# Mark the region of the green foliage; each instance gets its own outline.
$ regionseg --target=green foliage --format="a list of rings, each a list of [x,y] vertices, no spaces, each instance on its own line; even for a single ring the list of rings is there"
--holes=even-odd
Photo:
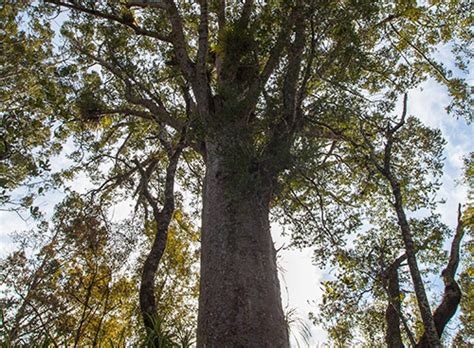
[[[113,239],[105,225],[100,207],[88,205],[77,195],[72,195],[58,206],[53,221],[54,227],[20,236],[23,241],[20,250],[3,260],[1,269],[2,283],[6,285],[1,297],[7,319],[1,327],[3,336],[8,336],[14,345],[37,345],[45,334],[53,344],[87,344],[96,345],[116,336],[123,327],[128,325],[133,307],[133,283],[129,274],[124,273],[121,252],[128,253],[130,248]],[[28,250],[39,246],[41,251],[30,256]]]
[[[471,153],[465,160],[465,178],[468,188],[468,203],[464,209],[463,220],[469,238],[464,245],[463,252],[463,266],[460,275],[460,286],[463,294],[460,306],[460,314],[459,319],[461,324],[453,339],[452,346],[468,346],[474,344],[474,285],[473,281],[474,277],[474,240],[473,242],[474,229],[474,153]]]
[[[166,250],[157,272],[158,278],[156,285],[156,294],[160,328],[165,328],[167,333],[177,345],[183,343],[194,341],[197,320],[197,301],[199,289],[198,273],[199,251],[196,246],[199,239],[199,232],[192,224],[190,219],[181,210],[177,210],[170,228]]]
[[[403,251],[391,210],[389,185],[374,163],[383,164],[387,130],[398,122],[392,115],[399,96],[431,76],[447,87],[453,101],[447,111],[470,120],[472,116],[468,85],[435,59],[439,45],[451,44],[460,70],[465,71],[472,54],[472,28],[468,1],[431,1],[426,4],[414,1],[287,1],[255,2],[247,18],[242,16],[243,2],[228,2],[223,27],[218,23],[218,1],[211,1],[204,71],[188,73],[200,63],[199,6],[187,1],[177,1],[177,15],[159,8],[127,9],[124,1],[65,1],[73,8],[65,16],[53,2],[27,2],[1,9],[0,166],[0,206],[8,203],[29,209],[32,215],[41,216],[34,199],[55,185],[68,185],[76,176],[85,174],[93,186],[88,203],[73,195],[59,209],[54,221],[59,236],[42,242],[43,250],[30,258],[25,251],[12,255],[3,266],[19,277],[7,279],[8,286],[17,290],[28,281],[19,275],[43,277],[48,287],[33,291],[39,304],[48,308],[58,336],[72,342],[71,332],[88,344],[95,338],[119,345],[137,332],[136,278],[144,250],[149,250],[153,228],[147,202],[138,194],[146,184],[158,203],[164,202],[165,172],[171,149],[182,140],[187,148],[178,169],[177,208],[156,286],[159,309],[157,335],[186,340],[195,323],[197,284],[196,270],[198,233],[188,208],[199,212],[203,165],[223,164],[232,180],[229,191],[247,197],[256,190],[270,194],[273,217],[290,229],[294,247],[314,247],[316,264],[338,266],[336,280],[327,282],[323,315],[339,319],[326,324],[337,345],[344,345],[354,337],[352,322],[358,320],[361,335],[379,339],[380,329],[366,324],[368,320],[380,320],[381,304],[387,299],[379,275]],[[392,150],[394,176],[401,184],[406,209],[435,208],[433,199],[441,172],[443,140],[439,131],[426,127],[412,116],[396,134]],[[411,220],[420,259],[433,266],[447,232],[434,215],[422,220]],[[93,207],[103,209],[130,198],[136,199],[136,220],[122,222],[127,236],[114,235],[118,226],[109,227]],[[127,237],[133,230],[139,256],[126,271],[116,271],[131,251]],[[50,176],[51,161],[65,147],[69,166]],[[79,311],[67,312],[68,305],[79,309],[81,302],[73,297],[90,298],[83,312],[87,329],[78,329]],[[18,295],[8,295],[10,320],[19,312]],[[105,322],[97,312],[106,296],[112,303],[101,310],[114,312]],[[52,15],[61,15],[61,29],[56,33],[51,29]],[[45,294],[55,299],[60,319],[53,314]],[[18,199],[11,192],[24,184],[28,191]],[[30,332],[26,339],[39,339],[44,332]],[[368,230],[360,229],[364,221],[372,225]],[[182,202],[191,195],[191,208]],[[292,13],[299,18],[290,25]],[[32,185],[40,176],[42,185]],[[59,271],[56,262],[66,264]],[[358,249],[346,246],[352,241]],[[362,296],[366,290],[373,298]]]
[[[193,335],[186,332],[180,332],[174,333],[167,331],[161,317],[152,318],[153,326],[152,332],[145,336],[142,341],[140,341],[138,345],[141,347],[152,347],[175,348],[191,348],[194,341]]]
[[[388,297],[385,278],[386,273],[391,264],[405,252],[397,224],[394,220],[385,220],[379,216],[379,223],[367,231],[360,232],[352,243],[352,247],[338,252],[332,259],[331,266],[335,268],[331,279],[322,283],[323,297],[317,315],[313,314],[314,322],[320,324],[327,329],[333,343],[346,344],[357,342],[357,338],[362,338],[364,342],[373,342],[377,339],[380,343],[384,342],[385,322],[383,317],[388,303]],[[425,265],[424,275],[437,276],[446,259],[442,244],[449,235],[449,229],[439,221],[439,216],[431,216],[422,220],[411,219],[411,226],[416,240],[418,260]],[[406,265],[402,264],[399,273],[401,292],[399,297],[404,307],[412,288]],[[416,306],[410,306],[405,315],[412,323],[409,313],[417,312]]]
[[[35,16],[35,7],[30,7],[29,2],[14,5],[5,4],[0,11],[0,73],[1,77],[0,96],[0,204],[18,210],[30,209],[30,214],[36,217],[40,215],[37,207],[33,207],[33,197],[40,195],[54,184],[49,176],[51,157],[60,152],[62,139],[56,139],[52,136],[57,120],[56,116],[62,113],[58,105],[65,101],[55,78],[55,59],[51,40],[54,34],[47,19]],[[26,184],[26,194],[12,194],[13,189]],[[40,184],[33,184],[39,180],[31,179],[41,177]]]
[[[331,216],[332,210],[339,211],[342,204],[351,209],[365,223],[362,229],[347,229],[340,235],[350,241],[347,245],[340,243],[336,249],[330,241],[329,247],[324,243],[315,244],[315,260],[327,266],[334,267],[332,279],[323,283],[324,292],[319,314],[312,318],[327,329],[335,344],[349,345],[359,341],[384,343],[385,322],[383,318],[389,301],[386,279],[388,270],[406,252],[395,212],[392,205],[393,199],[390,184],[381,172],[385,164],[387,138],[386,131],[391,125],[385,117],[375,115],[371,121],[336,131],[351,150],[345,161],[354,186],[355,196],[348,199],[342,195],[337,206],[326,206],[329,211],[325,216]],[[409,220],[418,262],[424,265],[423,274],[427,277],[437,275],[446,261],[446,255],[443,246],[450,234],[449,230],[432,211],[436,207],[435,194],[438,187],[436,180],[441,174],[444,141],[439,131],[427,128],[413,117],[408,117],[396,134],[391,149],[391,166],[393,176],[400,184],[404,205],[408,212],[415,212],[424,208],[426,217]],[[413,287],[404,262],[399,266],[400,300],[407,326],[414,327],[419,323],[416,306],[411,303],[408,295]],[[364,133],[365,142],[359,142],[353,138],[357,128]],[[311,243],[312,237],[306,233],[294,243]],[[328,128],[335,129],[336,125],[329,125]],[[326,248],[334,248],[327,254]],[[375,321],[381,325],[375,326]],[[339,191],[332,190],[333,194]]]
[[[138,309],[137,264],[132,252],[139,242],[132,226],[112,224],[105,219],[107,205],[99,206],[92,204],[76,194],[72,194],[57,207],[53,220],[54,226],[48,230],[45,224],[42,230],[21,234],[20,249],[3,260],[0,265],[0,278],[5,286],[1,289],[2,319],[0,330],[2,344],[39,346],[46,342],[58,345],[84,345],[99,346],[112,344],[120,346],[131,344],[146,345],[146,335],[140,335],[140,319],[137,315]],[[157,278],[157,297],[159,301],[159,319],[156,333],[168,347],[189,346],[194,338],[197,288],[196,263],[198,256],[195,249],[197,234],[182,215],[176,214],[167,250]],[[40,251],[34,254],[27,251],[40,246]]]
[[[287,307],[285,310],[285,319],[288,329],[290,335],[296,343],[296,347],[309,346],[310,344],[312,335],[310,326],[308,324],[303,318],[299,316],[295,308],[291,308]]]

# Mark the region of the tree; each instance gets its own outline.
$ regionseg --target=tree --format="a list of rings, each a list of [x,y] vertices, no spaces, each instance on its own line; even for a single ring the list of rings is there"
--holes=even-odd
[[[166,195],[161,188],[166,180],[160,170],[172,163],[167,146],[175,150],[181,143],[188,153],[182,157],[191,167],[203,160],[206,172],[182,176],[193,184],[202,180],[201,267],[197,346],[288,346],[288,334],[284,320],[269,218],[271,209],[285,204],[283,193],[294,184],[290,178],[303,168],[317,172],[332,153],[331,146],[341,146],[322,124],[329,120],[337,121],[339,126],[368,122],[359,111],[373,105],[382,116],[392,109],[397,95],[416,85],[430,74],[446,84],[454,98],[453,111],[462,112],[468,110],[468,90],[461,80],[449,77],[449,72],[431,58],[431,52],[437,44],[457,39],[469,41],[468,2],[441,2],[421,7],[413,1],[382,2],[364,1],[293,1],[259,2],[251,0],[235,2],[201,0],[198,4],[181,1],[165,0],[139,10],[117,1],[77,1],[45,0],[46,11],[65,9],[69,11],[61,30],[70,58],[59,67],[56,78],[67,100],[59,106],[64,111],[57,128],[75,138],[77,150],[72,157],[77,163],[71,172],[86,171],[97,185],[96,193],[116,199],[136,193],[148,196],[144,185],[135,183],[146,177],[156,200],[150,205],[166,207]],[[375,99],[377,92],[387,96],[380,103]],[[157,227],[155,239],[163,234]],[[323,230],[328,227],[322,216]],[[340,161],[329,170],[343,165]],[[154,285],[148,281],[144,289]]]
[[[32,205],[34,197],[55,185],[50,175],[50,158],[60,152],[62,140],[59,133],[53,136],[55,118],[50,117],[53,110],[60,114],[59,108],[55,110],[53,106],[65,101],[59,94],[54,77],[56,67],[53,52],[52,38],[54,33],[47,18],[25,14],[28,5],[27,1],[15,5],[5,4],[0,11],[0,72],[1,78],[0,99],[0,203],[3,209],[13,209],[19,213],[26,208],[33,217],[39,217],[41,211]],[[24,193],[13,192],[18,186],[22,186]]]
[[[380,231],[373,231],[365,237],[360,236],[352,250],[339,253],[337,264],[339,269],[335,280],[323,282],[324,295],[319,316],[313,318],[327,328],[331,338],[334,342],[347,345],[354,342],[356,338],[363,339],[364,344],[369,346],[374,343],[391,347],[401,347],[408,345],[419,347],[428,347],[425,329],[417,309],[418,303],[415,296],[409,296],[413,291],[413,286],[405,274],[406,256],[403,249],[393,248],[394,244],[401,244],[401,240],[396,240],[397,226],[392,232],[386,227]],[[447,261],[443,254],[442,243],[448,229],[434,219],[426,219],[421,221],[410,221],[413,231],[420,232],[419,236],[429,235],[415,244],[423,246],[417,252],[417,259],[426,263],[424,274],[425,278],[439,270],[445,262],[445,266],[441,274],[445,284],[442,300],[437,304],[433,317],[440,340],[448,322],[453,318],[461,299],[460,281],[453,276],[453,267],[459,258],[459,243],[463,236],[462,223],[458,228],[453,239],[451,251]],[[398,251],[399,257],[393,256]],[[463,295],[469,296],[468,291]]]
[[[157,341],[186,347],[190,345],[194,337],[197,290],[198,281],[195,266],[198,257],[195,244],[198,235],[189,225],[188,218],[177,210],[170,228],[167,251],[163,256],[157,279],[156,297],[159,305],[153,319],[154,333],[142,334],[138,320],[139,307],[138,303],[139,289],[136,285],[143,256],[132,255],[137,244],[150,245],[153,233],[143,233],[145,238],[138,238],[136,231],[142,228],[131,221],[117,225],[107,221],[104,205],[98,206],[86,201],[77,194],[72,194],[56,207],[53,226],[48,233],[46,226],[39,230],[21,234],[20,248],[0,263],[0,278],[5,286],[1,291],[2,319],[0,330],[0,343],[10,346],[24,345],[37,346],[43,341],[54,346],[91,346],[141,344],[146,345],[148,335]],[[31,255],[30,249],[40,249],[39,253]]]
[[[118,343],[122,334],[131,335],[129,324],[135,304],[133,300],[134,288],[130,274],[122,269],[124,256],[130,252],[130,245],[126,245],[123,240],[115,241],[103,218],[101,207],[86,204],[77,194],[73,194],[58,206],[54,218],[54,226],[48,234],[47,225],[41,230],[20,235],[23,240],[20,249],[1,262],[1,271],[2,283],[7,286],[2,292],[3,321],[2,326],[2,341],[8,345],[37,345],[44,339],[53,346],[68,345],[74,346],[89,345],[96,346],[111,340]],[[40,253],[29,255],[35,245],[40,245]]]
[[[376,135],[362,130],[366,134],[362,143],[352,141],[348,132],[341,132],[341,137],[347,140],[362,157],[357,159],[357,163],[363,162],[365,157],[368,166],[373,166],[371,182],[376,183],[369,194],[374,196],[373,207],[368,210],[371,223],[376,226],[367,233],[358,233],[353,249],[341,250],[332,260],[341,270],[336,280],[326,282],[322,318],[326,319],[337,306],[348,306],[350,311],[338,311],[343,323],[350,323],[353,317],[361,318],[359,326],[363,330],[369,314],[385,312],[385,324],[375,332],[385,332],[385,341],[388,347],[403,347],[403,340],[416,347],[431,347],[439,343],[447,323],[454,316],[461,299],[461,290],[455,276],[460,260],[460,247],[465,231],[465,223],[459,206],[458,220],[448,259],[444,260],[442,247],[449,228],[439,223],[439,216],[432,215],[420,220],[407,218],[407,212],[423,208],[435,208],[431,198],[435,185],[432,178],[440,174],[443,141],[439,132],[423,126],[412,117],[405,120],[407,104],[405,95],[402,118],[393,125],[375,127],[381,134]],[[432,314],[427,297],[424,282],[418,265],[420,261],[433,271],[446,264],[441,274],[445,287],[442,299]],[[400,270],[408,263],[419,313],[423,321],[421,333],[417,336],[411,328],[415,326],[407,317],[405,294],[411,286]],[[433,329],[431,333],[426,322],[426,317],[432,321]],[[356,327],[349,325],[348,332],[353,332]],[[373,340],[374,334],[369,332],[368,341]],[[402,323],[405,335],[400,330]]]
[[[453,341],[453,346],[459,346],[473,344],[474,340],[473,314],[474,302],[473,284],[472,280],[473,268],[473,245],[472,236],[474,224],[473,206],[474,192],[474,153],[470,153],[469,157],[465,158],[465,181],[468,187],[468,197],[469,201],[466,208],[465,207],[463,222],[467,231],[468,235],[472,238],[466,242],[464,246],[464,251],[463,268],[459,278],[462,295],[460,306],[460,328],[456,334]]]

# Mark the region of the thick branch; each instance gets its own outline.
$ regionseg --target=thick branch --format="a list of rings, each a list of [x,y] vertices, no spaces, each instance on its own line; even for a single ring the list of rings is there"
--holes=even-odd
[[[385,314],[386,326],[386,333],[385,340],[389,348],[404,348],[401,336],[400,325],[400,321],[402,322],[406,333],[413,347],[416,343],[415,340],[406,320],[403,316],[401,310],[399,278],[398,270],[402,262],[406,260],[407,256],[404,254],[392,262],[392,263],[386,271],[384,275],[385,282],[385,286],[387,293],[389,302],[387,306]]]
[[[288,61],[284,78],[282,94],[283,94],[283,114],[278,124],[273,129],[265,151],[264,156],[268,164],[275,168],[268,168],[271,172],[276,172],[284,166],[288,165],[289,158],[286,158],[289,154],[293,135],[299,120],[300,113],[298,108],[299,102],[298,83],[300,79],[303,52],[305,44],[305,23],[302,17],[302,8],[303,4],[300,0],[294,14],[296,19],[295,28],[295,37],[294,42],[288,47]]]
[[[401,118],[399,122],[392,128],[389,127],[387,131],[387,143],[385,147],[384,154],[384,160],[383,171],[388,174],[390,171],[391,152],[393,144],[393,136],[397,130],[398,130],[404,125],[407,112],[407,95],[405,92],[403,102],[403,109]]]
[[[151,164],[145,171],[141,166],[137,160],[136,163],[142,176],[142,193],[152,207],[155,224],[155,237],[150,251],[145,261],[142,274],[139,294],[140,300],[140,309],[148,335],[153,336],[157,313],[157,309],[155,295],[155,278],[157,269],[165,250],[168,236],[168,229],[175,209],[174,196],[174,183],[177,166],[183,147],[183,142],[180,142],[174,152],[169,158],[169,163],[166,170],[165,195],[162,209],[159,209],[157,200],[152,196],[148,189],[148,179],[155,166]],[[158,341],[155,345],[159,347]]]
[[[312,74],[313,63],[315,56],[316,44],[315,39],[316,41],[316,36],[314,24],[314,20],[315,19],[311,18],[310,27],[311,33],[310,44],[310,48],[308,54],[306,65],[304,69],[303,80],[301,84],[300,88],[298,92],[297,108],[300,109],[304,100],[307,95],[307,89],[308,83]]]
[[[199,110],[202,116],[208,113],[209,109],[209,94],[210,96],[209,85],[207,67],[206,63],[208,55],[209,46],[208,9],[208,4],[207,0],[200,0],[200,20],[198,32],[199,33],[196,72],[195,93],[198,101]]]
[[[284,52],[285,47],[288,45],[288,39],[291,35],[291,31],[299,18],[297,9],[293,9],[292,13],[289,16],[286,23],[281,28],[275,43],[270,52],[269,58],[267,60],[261,73],[253,82],[248,91],[248,103],[247,103],[249,111],[253,110],[258,101],[260,95],[270,77],[276,68]]]
[[[400,294],[400,290],[398,273],[398,269],[394,267],[390,267],[386,275],[386,282],[387,294],[389,297],[389,304],[388,304],[385,312],[386,332],[385,340],[388,348],[402,348],[403,346],[400,328],[400,318],[399,314],[401,310]]]
[[[224,31],[226,23],[226,0],[218,0],[217,11],[216,9],[217,15],[219,32],[220,34]]]
[[[390,183],[395,201],[394,206],[398,219],[398,223],[400,228],[405,247],[409,267],[414,286],[418,304],[427,336],[431,346],[434,348],[441,347],[429,303],[419,269],[415,254],[415,248],[411,230],[405,213],[400,184],[398,180],[393,175],[390,170],[384,174]]]
[[[208,4],[207,0],[200,0],[200,12],[199,35],[199,40],[197,58],[197,74],[206,74],[206,62],[208,51],[209,42],[208,41]]]
[[[446,267],[441,273],[445,287],[442,301],[436,309],[433,315],[438,335],[441,339],[441,337],[447,324],[456,312],[462,296],[461,290],[455,279],[455,276],[459,262],[460,245],[464,234],[464,228],[462,220],[461,205],[459,205],[458,212],[458,219],[456,231],[451,246],[450,254],[448,263]],[[425,332],[417,345],[420,348],[428,348],[429,346],[427,334]]]
[[[374,156],[372,144],[366,139],[366,145],[371,149],[370,158],[373,163],[390,184],[394,201],[393,205],[397,216],[399,226],[404,244],[408,265],[413,283],[418,304],[424,327],[430,347],[435,348],[441,347],[432,313],[416,258],[416,252],[411,229],[406,216],[401,187],[401,183],[392,171],[392,155],[391,150],[394,139],[395,132],[402,127],[405,121],[407,97],[405,94],[404,99],[404,106],[401,119],[392,129],[388,124],[386,133],[387,141],[384,151],[383,165],[382,166]]]
[[[240,27],[244,29],[247,28],[255,1],[253,0],[245,0],[242,11],[241,16],[239,20],[240,24]]]
[[[293,44],[289,48],[287,71],[285,75],[285,78],[283,86],[283,96],[284,114],[285,122],[290,129],[287,131],[291,131],[294,127],[297,119],[297,115],[299,111],[297,107],[299,105],[298,96],[298,85],[301,69],[302,57],[305,44],[305,25],[302,17],[300,11],[297,11],[298,15],[298,18],[295,29],[295,39]]]
[[[190,59],[187,50],[183,27],[182,20],[177,7],[173,0],[164,0],[165,2],[160,8],[166,10],[171,25],[172,31],[170,35],[164,35],[155,31],[151,31],[140,27],[135,23],[127,18],[108,13],[103,12],[83,6],[71,1],[67,2],[58,0],[44,0],[48,3],[54,4],[92,15],[96,17],[106,19],[126,26],[134,30],[136,34],[152,37],[164,42],[171,43],[174,49],[176,59],[182,72],[188,81],[190,81],[195,92],[200,91],[196,83],[195,68],[194,64]],[[202,25],[207,27],[207,22]],[[206,16],[207,18],[207,9]]]
[[[194,63],[190,60],[187,49],[182,20],[177,7],[173,0],[164,0],[166,4],[166,10],[168,14],[168,18],[171,24],[172,30],[171,39],[174,49],[175,53],[175,57],[179,65],[182,72],[188,81],[190,81],[193,86],[193,90],[195,87],[195,68]]]

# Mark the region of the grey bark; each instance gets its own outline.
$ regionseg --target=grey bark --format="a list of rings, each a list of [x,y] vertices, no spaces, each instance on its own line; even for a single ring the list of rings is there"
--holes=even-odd
[[[402,342],[400,326],[400,312],[401,310],[400,293],[399,277],[398,272],[399,263],[394,262],[386,272],[385,277],[386,287],[389,298],[389,303],[387,306],[385,314],[386,330],[385,340],[388,348],[403,348],[404,346]]]
[[[271,191],[271,179],[257,173],[246,173],[245,167],[240,170],[230,168],[229,164],[216,145],[207,143],[207,167],[203,191],[202,234],[201,273],[198,326],[198,338],[197,347],[203,348],[226,347],[289,347],[288,333],[281,304],[280,289],[276,264],[276,254],[270,233],[269,214],[269,206]],[[238,182],[243,175],[248,185],[239,186]]]
[[[135,162],[142,176],[141,185],[141,192],[152,208],[155,225],[155,237],[150,251],[144,263],[141,279],[139,294],[139,300],[141,313],[144,324],[149,340],[149,346],[157,348],[160,347],[160,339],[155,331],[158,317],[155,295],[155,280],[157,269],[165,251],[168,237],[168,228],[174,213],[175,206],[174,199],[174,186],[175,174],[178,162],[182,149],[182,144],[179,144],[177,149],[173,152],[170,146],[164,146],[168,148],[169,162],[166,172],[165,195],[162,209],[158,209],[158,200],[148,191],[148,179],[151,173],[155,168],[156,162],[152,162],[145,171],[137,161]]]
[[[456,312],[462,296],[461,290],[455,278],[456,273],[459,262],[460,245],[464,234],[464,228],[461,217],[461,208],[459,205],[458,216],[458,222],[455,235],[451,246],[450,255],[447,267],[442,272],[443,281],[445,286],[443,297],[441,302],[435,311],[433,316],[438,334],[440,339],[447,324]],[[417,345],[418,348],[430,348],[428,336],[424,333]]]
[[[412,279],[419,308],[428,342],[432,348],[442,347],[441,346],[431,310],[424,286],[423,280],[420,273],[416,258],[415,248],[410,227],[406,217],[402,201],[402,197],[399,183],[390,175],[388,177],[395,200],[394,204],[404,244],[407,257],[407,261]]]
[[[418,304],[428,342],[432,348],[437,348],[441,346],[431,310],[417,262],[415,248],[411,230],[405,212],[400,182],[392,172],[392,148],[394,140],[394,135],[404,124],[407,111],[407,94],[405,94],[403,101],[403,111],[400,121],[393,127],[388,127],[386,134],[387,142],[384,149],[383,166],[374,160],[376,166],[389,182],[392,192],[394,200],[393,205],[396,212],[399,227],[402,235],[410,273],[413,283]]]

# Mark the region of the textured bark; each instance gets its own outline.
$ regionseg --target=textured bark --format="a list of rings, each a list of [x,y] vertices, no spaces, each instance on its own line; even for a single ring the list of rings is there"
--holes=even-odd
[[[238,176],[247,175],[244,170],[229,170],[224,159],[218,152],[215,146],[207,144],[207,168],[203,192],[201,273],[198,326],[198,338],[197,347],[215,348],[213,347],[289,347],[288,333],[283,314],[276,263],[276,254],[270,233],[269,216],[270,184],[254,185],[253,189],[237,186]],[[249,173],[247,179],[252,180]]]
[[[146,199],[152,208],[155,225],[155,237],[150,251],[144,263],[140,285],[139,298],[141,314],[147,334],[150,338],[149,345],[156,348],[160,347],[160,340],[155,331],[156,327],[157,309],[155,295],[155,277],[161,259],[165,251],[168,237],[168,228],[174,212],[175,207],[174,200],[174,184],[175,174],[182,147],[181,143],[177,150],[173,153],[169,145],[164,146],[168,147],[169,157],[169,164],[166,171],[165,194],[162,210],[158,209],[158,200],[152,196],[148,189],[148,177],[155,168],[156,163],[152,163],[145,171],[137,161],[136,163],[139,168],[142,178],[141,188],[142,194]]]
[[[418,305],[422,319],[425,331],[430,347],[435,348],[441,347],[439,338],[431,310],[417,262],[415,247],[410,226],[406,216],[400,182],[392,172],[392,148],[394,140],[394,135],[405,123],[405,119],[407,112],[407,94],[405,94],[403,101],[403,109],[400,121],[393,127],[388,127],[386,134],[387,141],[384,149],[383,166],[376,159],[372,158],[376,166],[389,182],[392,192],[394,200],[393,204],[396,212],[399,227],[401,232],[410,273],[414,287]]]
[[[455,276],[459,262],[459,254],[461,241],[464,235],[464,230],[461,218],[461,207],[459,207],[457,228],[451,247],[450,255],[447,267],[442,272],[443,281],[445,286],[443,297],[441,302],[435,311],[433,316],[438,334],[440,339],[447,324],[456,312],[462,297],[461,289],[455,279]],[[429,348],[430,346],[425,332],[416,346],[420,348]]]
[[[145,261],[141,279],[139,296],[141,313],[147,333],[152,334],[154,329],[157,313],[157,309],[154,291],[154,285],[156,272],[160,261],[164,253],[166,247],[168,232],[168,226],[169,222],[161,220],[159,228],[158,226],[155,239],[151,249]]]
[[[386,277],[386,282],[387,294],[389,297],[389,303],[386,309],[385,315],[386,325],[386,336],[385,338],[388,348],[403,348],[404,346],[402,342],[400,327],[400,313],[401,309],[399,280],[398,271],[398,264],[394,264],[387,270]]]
[[[416,296],[426,335],[431,348],[441,347],[433,316],[431,310],[424,286],[423,280],[420,273],[417,262],[415,248],[410,227],[406,217],[402,201],[402,197],[399,183],[388,174],[388,178],[390,182],[395,200],[395,204],[394,204],[398,219],[398,222],[404,243],[409,268],[415,291]]]
[[[447,324],[456,312],[461,299],[461,291],[459,286],[455,281],[451,282],[445,283],[445,288],[443,298],[441,304],[437,308],[433,316],[438,334],[440,338]],[[423,335],[416,347],[421,348],[427,348],[431,347],[428,342],[426,334]]]

